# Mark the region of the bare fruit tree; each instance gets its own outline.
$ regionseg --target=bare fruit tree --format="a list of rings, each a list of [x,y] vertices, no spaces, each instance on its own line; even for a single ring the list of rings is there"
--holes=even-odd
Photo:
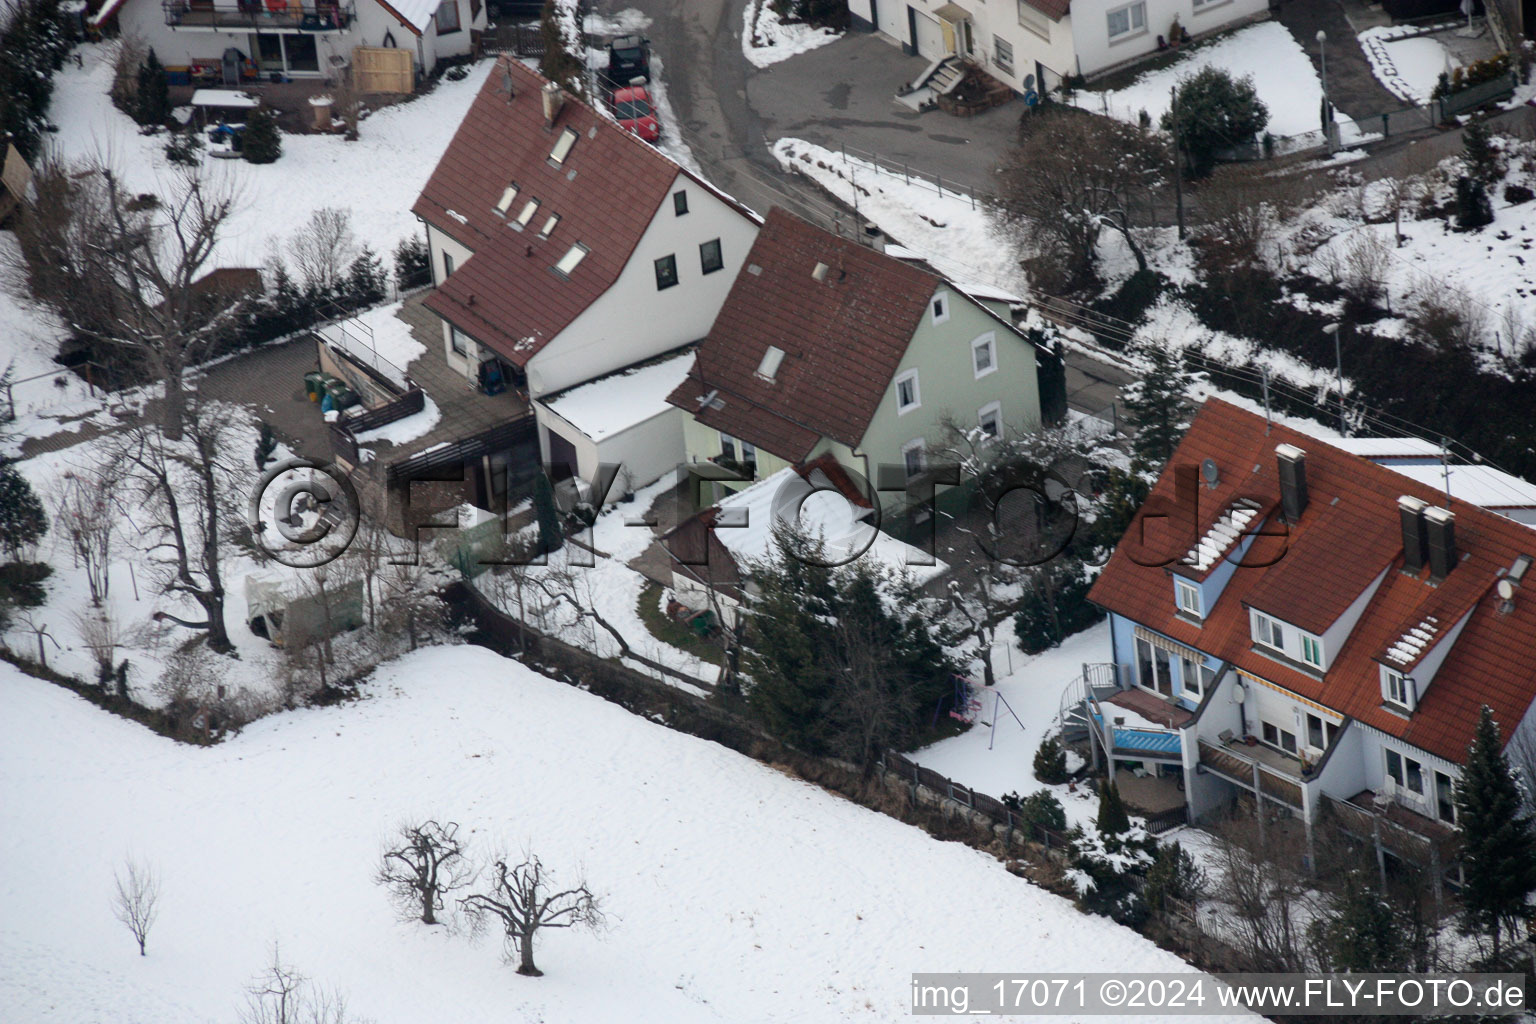
[[[325,295],[335,290],[341,282],[349,265],[358,253],[356,238],[351,228],[350,213],[346,210],[327,207],[315,211],[306,225],[288,241],[288,251],[306,287],[317,294]]]
[[[319,988],[295,967],[282,961],[278,947],[274,943],[271,962],[248,986],[246,1003],[239,1013],[239,1024],[367,1024],[360,1019],[349,1015],[345,999],[339,993]]]
[[[245,293],[205,276],[216,267],[214,256],[220,235],[237,207],[233,189],[195,168],[174,171],[162,195],[141,195],[131,190],[112,166],[102,161],[74,167],[50,160],[34,177],[34,199],[18,225],[19,255],[13,268],[24,274],[33,294],[51,306],[73,333],[90,340],[129,369],[145,368],[165,386],[162,421],[169,437],[179,438],[186,395],[183,382],[186,370],[209,355],[215,343],[237,323]]]
[[[515,952],[519,961],[518,974],[541,977],[542,972],[535,966],[533,952],[535,937],[543,929],[581,927],[596,931],[605,924],[599,900],[584,883],[569,889],[554,891],[551,878],[536,855],[528,853],[522,863],[510,868],[505,858],[498,858],[492,865],[489,889],[460,899],[459,904],[477,927],[492,921],[502,929],[509,960]]]
[[[160,894],[160,883],[157,873],[149,865],[130,858],[115,878],[116,889],[112,902],[113,913],[130,931],[138,945],[141,956],[146,955],[147,936],[157,917]]]
[[[99,608],[108,595],[112,542],[118,531],[118,524],[129,515],[117,496],[124,480],[120,465],[112,460],[101,460],[90,465],[67,469],[56,483],[51,498],[55,534],[65,540],[77,566],[84,568],[92,605]]]
[[[427,925],[438,924],[437,913],[444,909],[444,896],[473,882],[474,870],[466,854],[466,844],[459,836],[458,823],[429,820],[417,824],[402,823],[383,847],[376,880],[386,888],[403,918],[416,919]]]

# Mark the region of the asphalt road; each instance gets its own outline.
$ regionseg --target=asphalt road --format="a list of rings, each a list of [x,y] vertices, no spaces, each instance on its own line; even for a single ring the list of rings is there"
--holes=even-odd
[[[896,87],[920,73],[927,64],[869,33],[850,33],[840,41],[761,70],[744,59],[740,46],[744,0],[601,0],[594,9],[608,16],[633,6],[652,19],[647,32],[654,53],[660,58],[670,101],[683,135],[704,173],[717,185],[760,213],[779,205],[825,227],[853,227],[852,215],[803,178],[783,173],[769,151],[773,139],[795,136],[824,146],[849,145],[966,184],[984,187],[999,160],[1012,144],[1019,108],[1012,103],[971,119],[956,119],[935,111],[919,115],[893,102]],[[1116,401],[1129,376],[1119,368],[1073,351],[1067,355],[1069,403],[1078,410],[1099,414]]]

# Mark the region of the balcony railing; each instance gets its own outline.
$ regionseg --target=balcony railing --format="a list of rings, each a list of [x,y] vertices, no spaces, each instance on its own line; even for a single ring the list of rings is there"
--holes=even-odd
[[[175,28],[211,31],[291,31],[325,33],[346,31],[355,18],[355,6],[352,2],[318,3],[302,3],[291,0],[238,0],[234,3],[210,3],[197,0],[163,0],[162,4],[167,24]]]
[[[1199,761],[1206,769],[1251,792],[1257,787],[1268,798],[1299,811],[1304,809],[1300,777],[1267,764],[1255,757],[1246,755],[1202,739],[1199,743]]]

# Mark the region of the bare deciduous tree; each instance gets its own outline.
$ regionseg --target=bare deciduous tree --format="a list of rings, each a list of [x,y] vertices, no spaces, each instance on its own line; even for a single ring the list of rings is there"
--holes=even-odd
[[[133,194],[115,169],[101,161],[76,168],[51,160],[34,176],[34,198],[18,225],[19,255],[14,269],[25,274],[33,294],[49,304],[73,331],[121,358],[125,367],[146,369],[166,387],[161,418],[168,437],[179,438],[186,395],[182,381],[188,368],[207,356],[215,342],[236,321],[244,298],[240,292],[195,284],[213,267],[212,259],[220,235],[236,208],[234,191],[189,167],[174,171],[163,196]]]
[[[529,976],[543,975],[534,964],[533,947],[537,933],[544,929],[580,927],[596,930],[602,927],[604,920],[598,899],[584,883],[565,890],[553,891],[553,884],[537,856],[528,853],[520,864],[510,868],[505,857],[495,860],[491,869],[489,890],[462,898],[459,902],[477,927],[492,921],[502,929],[508,959],[515,953],[519,961],[518,973]]]
[[[53,487],[51,503],[56,536],[63,538],[68,545],[77,565],[84,568],[92,605],[99,608],[109,592],[112,541],[126,512],[117,498],[123,479],[120,463],[103,459],[91,465],[67,469]]]
[[[139,948],[141,956],[146,956],[147,936],[157,917],[160,894],[160,883],[157,873],[149,865],[129,858],[115,878],[116,888],[112,903],[114,914],[131,932]]]
[[[1010,156],[1000,182],[1004,216],[1045,245],[1056,258],[1066,287],[1079,288],[1096,280],[1098,242],[1106,228],[1122,237],[1141,271],[1148,265],[1136,231],[1150,225],[1152,191],[1169,165],[1166,144],[1161,135],[1111,119],[1064,111],[1034,119],[1019,148]]]
[[[431,925],[438,923],[436,915],[443,909],[445,895],[468,885],[473,880],[474,870],[466,855],[466,845],[459,835],[458,823],[429,820],[417,824],[402,823],[383,847],[376,880],[386,888],[403,917]]]
[[[155,617],[207,632],[209,646],[220,653],[231,648],[224,616],[225,590],[222,566],[243,494],[242,485],[248,475],[245,460],[237,457],[224,414],[199,402],[185,407],[183,439],[175,440],[154,424],[137,424],[119,436],[111,454],[121,463],[148,520],[142,530],[149,539],[156,581],[162,595],[193,600],[204,616],[198,621],[162,610]]]
[[[288,250],[306,288],[318,294],[331,293],[341,282],[348,267],[358,254],[358,246],[350,225],[350,212],[341,209],[326,207],[315,211],[306,226],[289,240]]]
[[[271,963],[247,987],[247,1000],[239,1015],[239,1024],[368,1024],[364,1020],[349,1015],[345,999],[337,992],[318,988],[296,968],[282,961],[278,946],[274,943]]]

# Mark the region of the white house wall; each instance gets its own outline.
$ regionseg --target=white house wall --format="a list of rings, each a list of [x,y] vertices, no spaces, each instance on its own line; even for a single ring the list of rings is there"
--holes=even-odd
[[[460,0],[462,29],[438,40],[434,24],[429,26],[419,48],[416,35],[373,0],[355,0],[355,18],[346,31],[337,33],[301,33],[314,38],[321,70],[330,66],[330,56],[341,56],[349,65],[354,46],[385,46],[386,36],[392,36],[395,47],[409,50],[429,73],[439,58],[470,53],[472,30],[485,30],[487,15],[483,2],[478,17],[470,18],[469,0]],[[142,40],[155,51],[162,64],[172,66],[219,61],[225,49],[233,47],[252,59],[256,58],[252,31],[214,32],[168,26],[162,6],[157,0],[127,0],[116,16],[123,35]],[[322,73],[295,73],[294,78],[323,78]],[[234,0],[217,0],[221,7],[227,2],[233,7]]]
[[[1114,0],[1091,0],[1087,3],[1075,3],[1070,23],[1079,74],[1092,75],[1157,50],[1157,36],[1167,37],[1176,16],[1181,27],[1194,36],[1266,13],[1269,0],[1228,0],[1224,2],[1203,4],[1197,9],[1190,0],[1146,0],[1146,26],[1142,32],[1120,37],[1112,42],[1109,38],[1107,16],[1108,12],[1124,5]]]
[[[451,259],[455,268],[463,265],[473,254],[472,250],[428,223],[426,230],[433,287],[440,287],[447,276],[447,263],[445,256]],[[471,351],[462,357],[453,350],[450,325],[442,320],[442,343],[447,363],[458,372],[473,379],[476,375],[480,359],[477,345],[471,345]]]
[[[584,481],[595,480],[598,464],[605,463],[619,465],[628,475],[627,481],[622,473],[606,497],[609,503],[616,501],[628,489],[638,489],[656,481],[685,460],[683,434],[685,415],[681,409],[671,408],[615,434],[595,442],[570,422],[541,403],[535,403],[536,418],[541,428],[539,433],[541,457],[546,463],[550,461],[548,432],[556,433],[571,443],[577,454],[577,475]]]
[[[691,179],[679,174],[617,280],[554,340],[527,362],[528,386],[532,397],[560,391],[707,336],[756,236],[758,225]],[[656,286],[654,260],[675,253],[680,283],[659,292]],[[716,238],[721,239],[723,269],[707,275],[701,272],[699,245]],[[672,192],[687,191],[689,213],[674,215]]]
[[[1427,753],[1411,745],[1356,721],[1349,730],[1361,733],[1361,761],[1365,783],[1364,788],[1380,795],[1389,791],[1384,753],[1388,748],[1420,762],[1423,767],[1426,793],[1421,799],[1401,788],[1395,789],[1402,798],[1401,802],[1428,818],[1436,818],[1434,782],[1434,771],[1440,771],[1456,781],[1461,778],[1461,767]],[[1346,797],[1354,794],[1334,792],[1336,796]]]

